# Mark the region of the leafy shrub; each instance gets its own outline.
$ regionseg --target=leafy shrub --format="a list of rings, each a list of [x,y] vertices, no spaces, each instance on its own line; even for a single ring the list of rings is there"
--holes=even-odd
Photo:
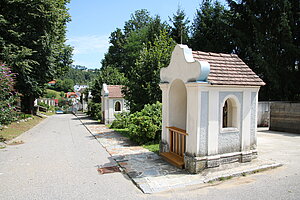
[[[129,118],[130,114],[127,112],[121,112],[123,113],[115,114],[115,119],[112,123],[110,127],[110,128],[121,129],[127,128],[129,123]]]
[[[57,94],[57,92],[49,90],[47,90],[45,95],[44,96],[45,98],[54,99],[56,98]]]
[[[130,115],[129,123],[128,127],[129,131],[129,136],[131,140],[138,143],[139,144],[154,143],[159,142],[161,134],[162,118],[162,105],[159,101],[155,104],[149,105],[150,104],[145,105],[143,109],[139,112],[134,113]]]
[[[97,120],[102,120],[101,107],[101,103],[97,103],[91,102],[88,104],[88,112],[87,114],[91,116],[93,118]]]
[[[17,112],[16,114],[16,109],[14,105],[16,101],[17,94],[14,90],[14,88],[15,80],[14,82],[15,74],[11,72],[9,68],[2,64],[0,70],[0,121],[0,125],[7,124],[8,124],[16,120]]]
[[[59,98],[58,101],[58,106],[61,107],[68,107],[72,105],[72,104],[71,100],[69,100],[65,98]]]
[[[38,105],[46,108],[49,109],[49,105],[43,102],[38,102]]]

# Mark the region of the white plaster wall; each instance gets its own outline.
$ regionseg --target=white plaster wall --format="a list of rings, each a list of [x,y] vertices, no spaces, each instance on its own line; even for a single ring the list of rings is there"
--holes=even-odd
[[[251,93],[257,93],[259,89],[258,87],[232,87],[208,85],[201,85],[200,90],[204,92],[208,92],[208,122],[207,127],[208,131],[207,136],[207,155],[214,155],[219,154],[219,144],[222,150],[227,151],[231,145],[233,150],[241,151],[239,150],[246,151],[250,149],[250,137],[255,137],[256,135],[251,136],[250,131],[251,124],[254,120],[251,121]],[[241,105],[243,106],[240,110],[240,124],[241,124],[238,128],[238,132],[222,132],[221,115],[222,108],[219,101],[219,97],[222,92],[235,94],[240,93],[242,94],[242,100]],[[201,155],[203,155],[203,144],[198,137],[198,152],[202,152]],[[201,123],[200,119],[200,129],[203,131],[199,133],[201,136],[206,129],[205,124]],[[204,112],[200,109],[199,117],[205,121],[205,117],[201,116]],[[199,105],[201,102],[199,99]],[[251,138],[252,141],[255,138]]]
[[[219,124],[219,91],[214,89],[210,90],[209,91],[209,98],[208,109],[209,107],[208,116],[208,139],[208,155],[214,155],[218,154],[218,144]]]
[[[254,114],[254,119],[251,113],[253,106],[253,94],[256,94],[255,99],[255,106],[257,106],[258,87],[242,87],[232,86],[234,87],[209,85],[208,83],[198,83],[194,82],[185,84],[187,91],[187,110],[186,125],[180,122],[184,121],[183,111],[175,104],[182,104],[182,92],[174,95],[171,90],[170,84],[160,84],[163,94],[162,98],[163,106],[163,117],[162,140],[169,142],[169,133],[165,126],[175,126],[186,130],[188,134],[186,142],[186,152],[190,154],[198,156],[211,155],[216,155],[220,153],[227,153],[231,151],[250,151],[250,141],[256,141],[256,134],[251,133],[253,128],[253,123],[256,119]],[[239,118],[237,131],[223,132],[221,121],[222,113],[220,94],[222,93],[222,98],[226,98],[229,94],[237,97],[241,107],[238,110],[238,114]],[[181,114],[172,118],[171,116],[179,112]],[[169,102],[170,99],[175,99],[177,101]],[[178,86],[180,88],[179,83],[175,88]],[[202,97],[202,92],[204,96]]]
[[[199,87],[195,84],[187,84],[187,118],[186,123],[187,125],[186,130],[188,134],[188,136],[186,136],[186,152],[191,155],[196,155],[199,150],[198,139],[200,130],[200,126],[199,121],[200,123],[199,117],[200,107],[201,103]]]
[[[243,92],[243,112],[242,117],[241,138],[241,150],[244,151],[249,151],[250,149],[250,138],[251,120],[251,91],[247,90]]]
[[[162,134],[162,141],[168,143],[169,143],[169,136],[167,127],[169,126],[169,84],[160,84],[160,87],[162,91]]]
[[[112,98],[104,97],[105,100],[102,102],[105,103],[101,106],[106,110],[104,110],[105,114],[105,124],[109,124],[113,122],[114,119],[115,121],[115,114],[121,113],[121,112],[125,111],[125,112],[129,111],[129,109],[126,105],[126,100],[125,102],[124,98]],[[115,104],[118,100],[121,104],[121,111],[115,111]]]

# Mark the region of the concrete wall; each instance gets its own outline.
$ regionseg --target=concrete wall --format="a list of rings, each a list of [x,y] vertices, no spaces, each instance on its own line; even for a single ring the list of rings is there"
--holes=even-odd
[[[265,101],[261,101],[263,102],[258,102],[257,117],[257,125],[261,127],[267,127],[269,126],[270,114],[270,108],[271,102]]]
[[[273,102],[270,107],[270,130],[276,131],[280,131],[296,133],[300,133],[300,103],[289,103],[277,102]]]

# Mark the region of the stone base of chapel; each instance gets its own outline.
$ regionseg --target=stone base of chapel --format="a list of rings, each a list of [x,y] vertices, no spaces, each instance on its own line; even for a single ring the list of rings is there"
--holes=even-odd
[[[254,159],[257,158],[257,151],[255,150],[250,150],[252,151],[244,152],[235,152],[231,153],[221,154],[210,156],[198,157],[192,156],[185,154],[184,159],[185,165],[185,169],[191,173],[199,173],[205,169],[208,168],[212,168],[219,167],[220,165],[232,163],[237,162],[246,163],[244,162],[249,162]]]

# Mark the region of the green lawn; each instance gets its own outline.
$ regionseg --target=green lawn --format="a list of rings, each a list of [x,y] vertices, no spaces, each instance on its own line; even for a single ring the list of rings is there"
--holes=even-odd
[[[14,122],[6,127],[8,127],[9,128],[4,128],[1,130],[0,131],[0,140],[8,141],[20,135],[33,127],[39,123],[44,119],[43,117],[35,116],[32,117],[34,118],[25,122],[18,122],[20,123]]]
[[[148,149],[148,150],[157,154],[159,154],[159,144],[144,144],[146,145],[142,145],[142,147]]]
[[[55,99],[59,99],[61,97],[60,94],[61,92],[56,91],[51,89],[46,89],[46,94],[49,93],[55,93],[56,95]]]

